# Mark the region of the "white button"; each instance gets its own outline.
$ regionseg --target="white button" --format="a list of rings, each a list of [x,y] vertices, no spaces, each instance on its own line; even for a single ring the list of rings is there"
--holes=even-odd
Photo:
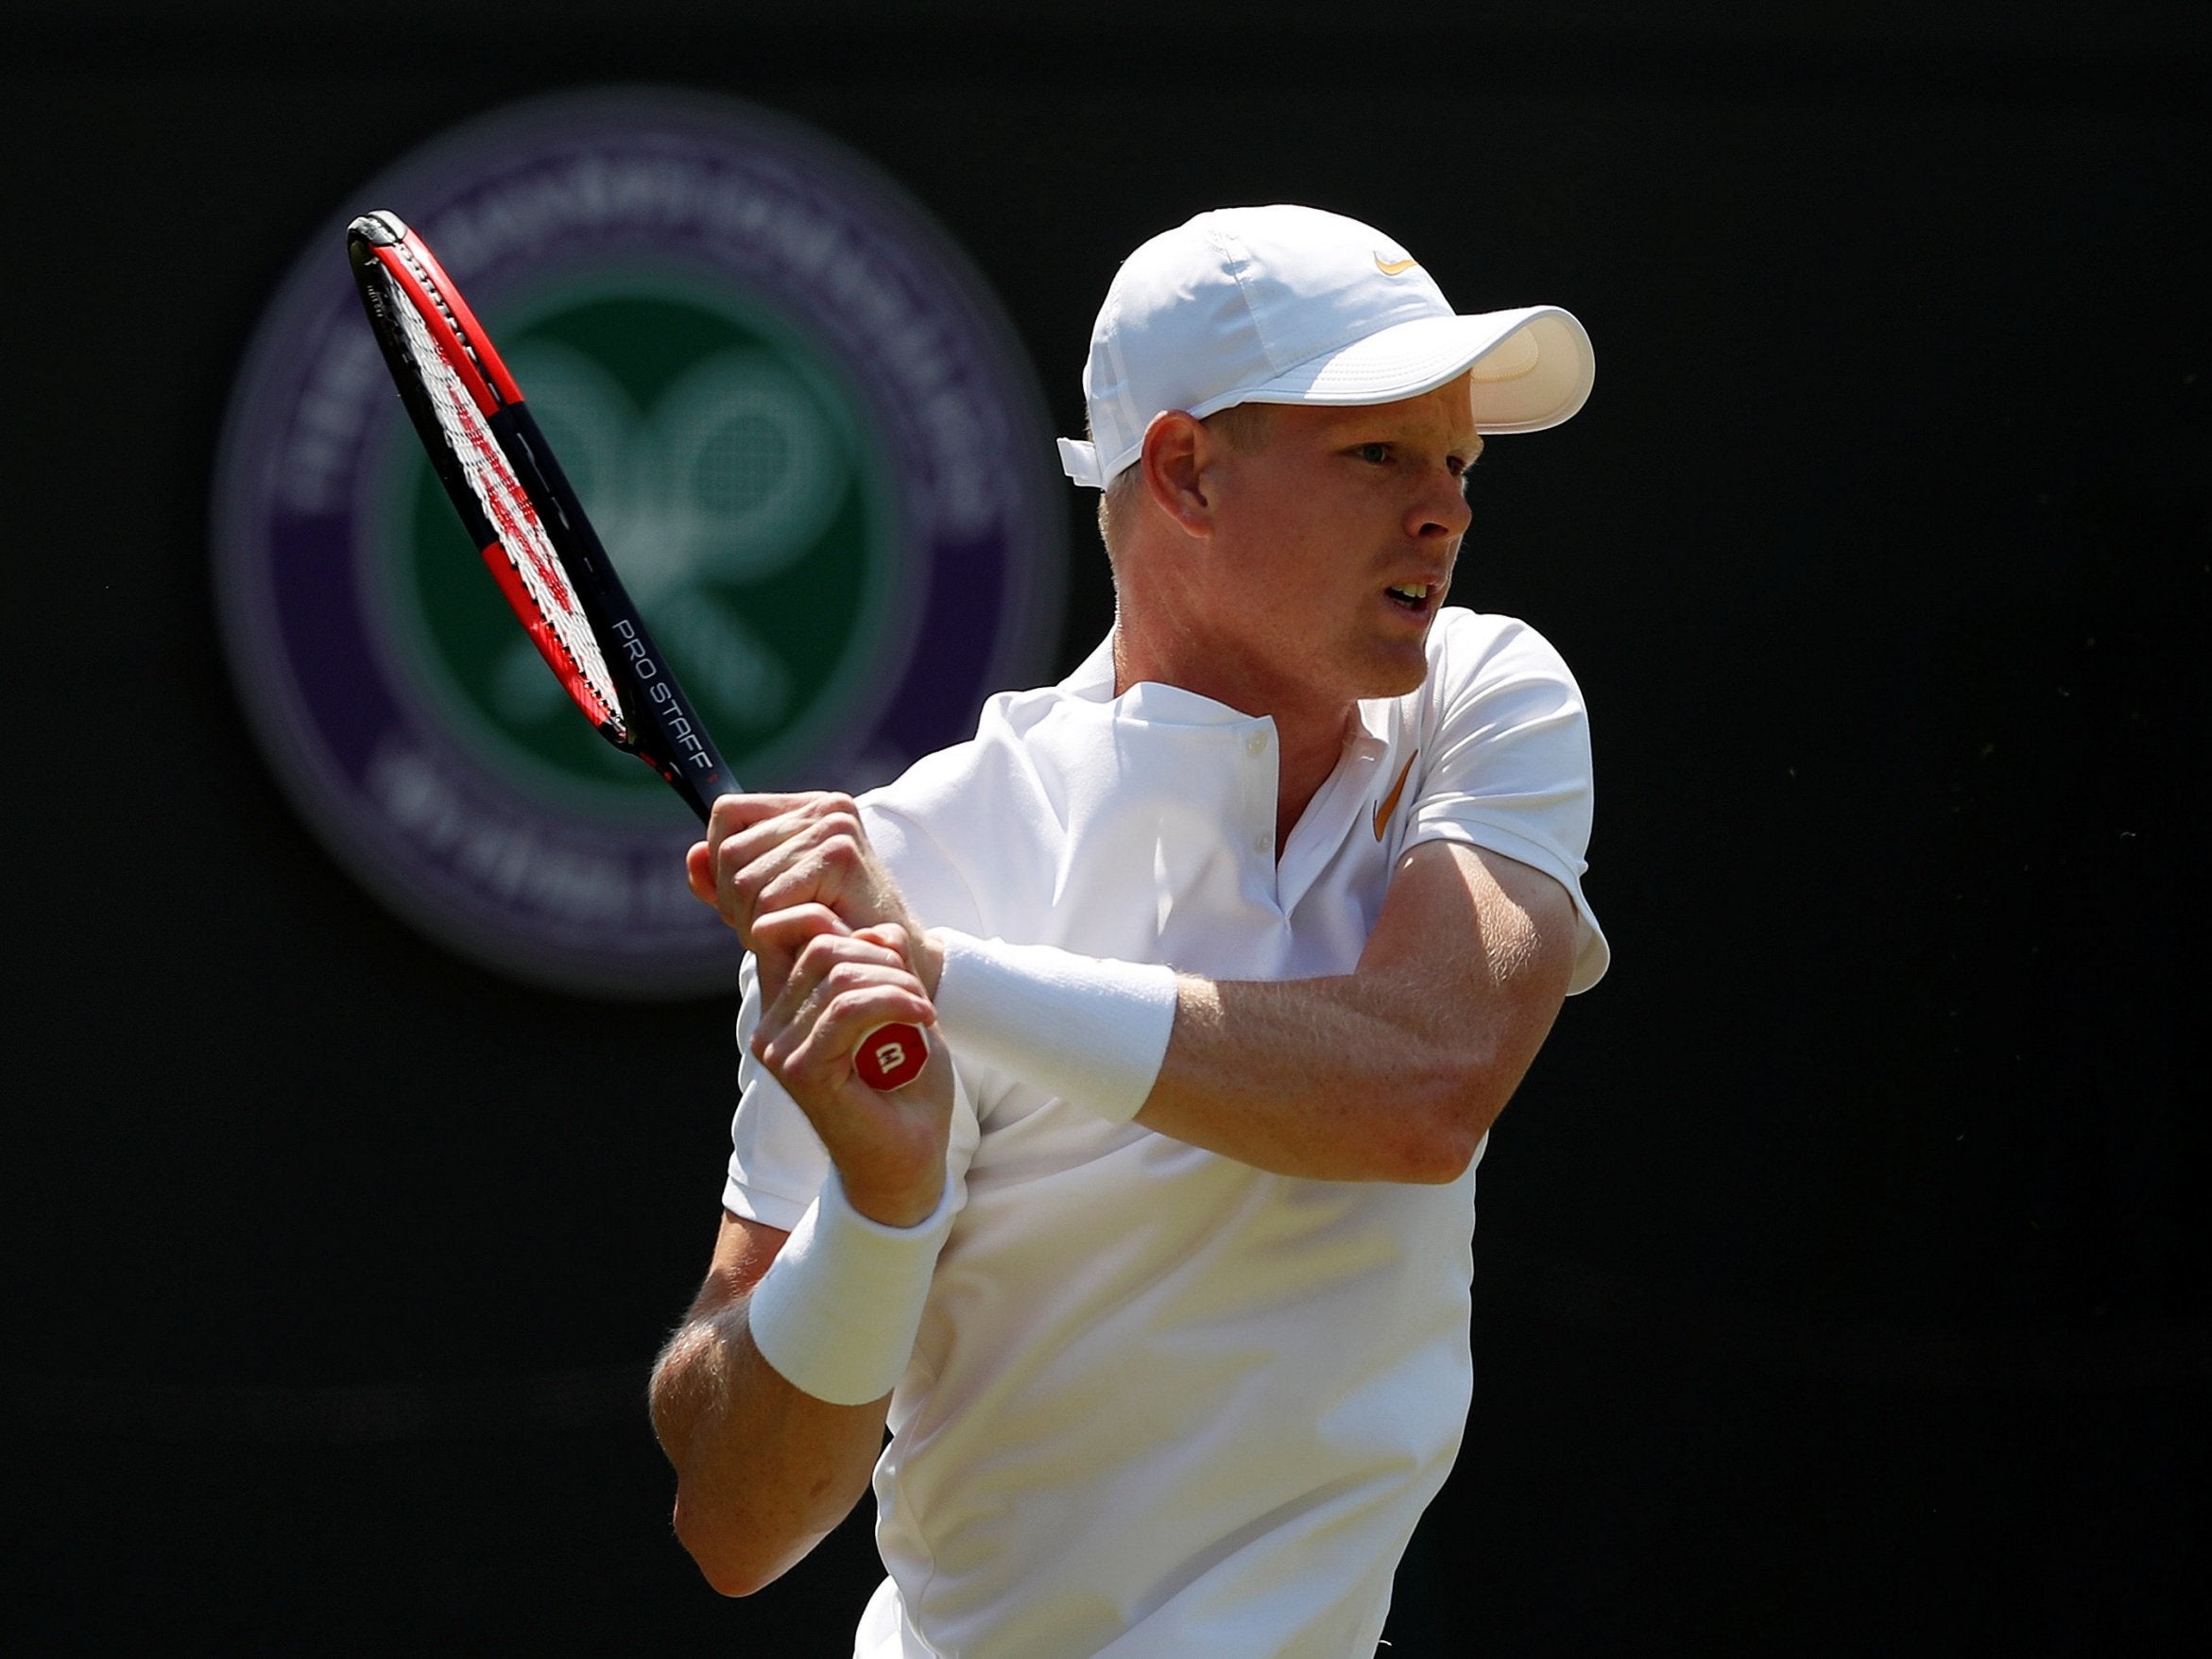
[[[1272,843],[1272,836],[1266,832],[1259,832],[1252,837],[1252,845],[1255,852],[1263,853],[1268,850]]]
[[[1245,746],[1249,755],[1256,758],[1260,756],[1265,752],[1267,745],[1265,734],[1259,732],[1255,732],[1248,737]]]

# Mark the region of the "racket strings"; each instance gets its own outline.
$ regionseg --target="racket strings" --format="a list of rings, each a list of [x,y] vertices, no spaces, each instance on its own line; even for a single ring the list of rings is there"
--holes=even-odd
[[[404,240],[392,246],[392,250],[415,277],[422,291],[437,308],[453,337],[469,356],[480,375],[489,383],[492,377],[459,318],[447,301],[437,279]]]
[[[628,736],[614,682],[557,553],[475,402],[408,297],[395,285],[390,296],[445,442],[495,532],[507,562],[541,626],[531,630],[562,682],[588,715],[624,739]],[[436,300],[437,289],[426,282],[425,289]]]

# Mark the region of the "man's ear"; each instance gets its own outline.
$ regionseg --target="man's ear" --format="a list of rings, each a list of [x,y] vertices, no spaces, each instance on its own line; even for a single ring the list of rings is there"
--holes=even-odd
[[[1145,490],[1152,503],[1192,537],[1207,538],[1212,534],[1213,507],[1209,471],[1217,457],[1218,440],[1201,422],[1182,411],[1165,411],[1155,418],[1145,433],[1140,460]]]

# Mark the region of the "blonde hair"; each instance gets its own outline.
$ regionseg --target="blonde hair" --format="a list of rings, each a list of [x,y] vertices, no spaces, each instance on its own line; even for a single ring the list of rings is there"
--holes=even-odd
[[[1101,496],[1098,518],[1101,539],[1110,560],[1117,556],[1124,525],[1133,522],[1141,487],[1141,464],[1134,461],[1110,479]],[[1235,451],[1248,453],[1265,441],[1277,405],[1254,402],[1230,405],[1204,419],[1202,423]]]

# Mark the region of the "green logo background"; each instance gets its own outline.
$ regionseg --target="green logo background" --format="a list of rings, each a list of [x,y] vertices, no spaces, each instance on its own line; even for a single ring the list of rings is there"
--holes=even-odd
[[[796,330],[734,295],[675,276],[624,266],[575,274],[489,306],[483,317],[659,644],[737,775],[749,788],[819,779],[819,762],[875,714],[851,700],[897,678],[880,653],[899,650],[896,470],[873,449],[860,397]],[[395,665],[421,685],[459,738],[493,769],[557,807],[641,824],[666,820],[665,788],[645,767],[592,733],[521,632],[416,444],[394,452],[381,493],[387,585],[377,600],[411,661]]]

